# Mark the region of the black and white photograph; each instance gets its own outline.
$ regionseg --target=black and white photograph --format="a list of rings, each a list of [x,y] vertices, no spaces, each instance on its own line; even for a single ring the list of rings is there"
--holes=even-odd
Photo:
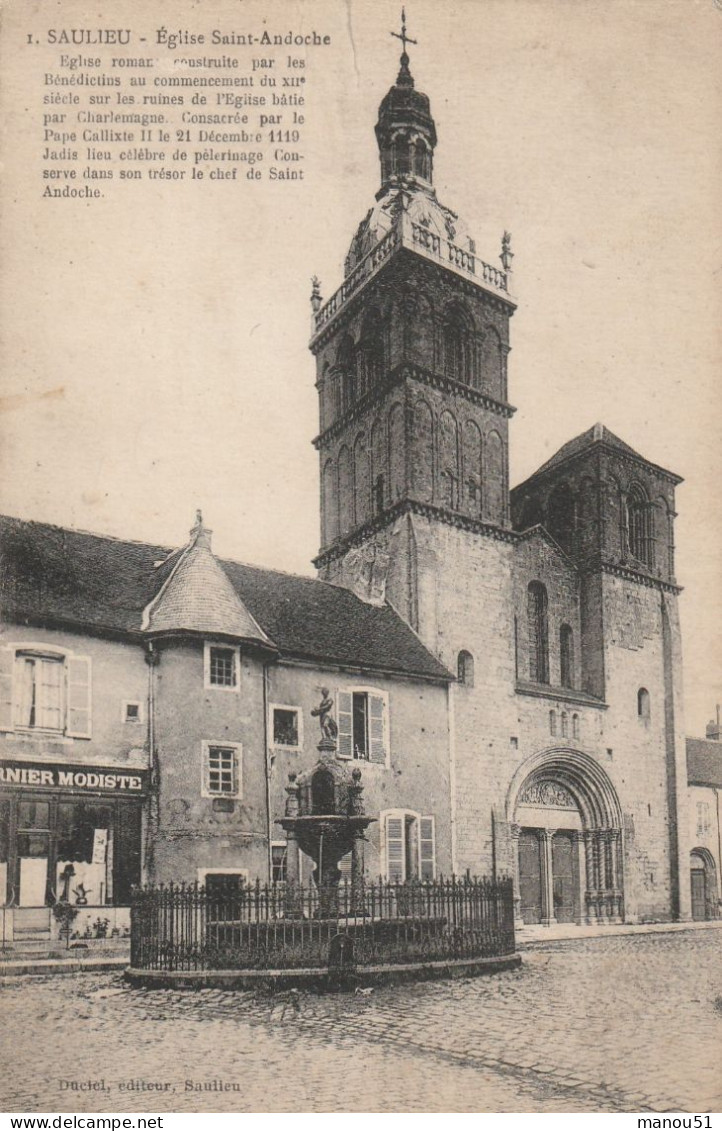
[[[7,1043],[0,1106],[15,1113],[131,1114],[133,1127],[182,1113],[639,1114],[647,1127],[711,1127],[722,1106],[722,542],[720,217],[722,0],[388,0],[3,0],[0,10],[0,333],[3,381],[0,399],[0,1014]]]

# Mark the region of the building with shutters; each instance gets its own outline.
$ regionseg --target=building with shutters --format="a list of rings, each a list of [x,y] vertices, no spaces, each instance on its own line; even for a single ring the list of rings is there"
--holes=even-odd
[[[312,352],[316,361],[320,427],[316,440],[321,484],[322,544],[316,562],[320,576],[366,596],[383,593],[440,661],[454,673],[452,748],[455,870],[514,873],[518,919],[527,923],[636,921],[690,916],[689,859],[680,646],[673,532],[677,475],[649,461],[599,423],[571,440],[526,481],[509,490],[510,324],[515,311],[511,240],[504,232],[497,266],[483,260],[462,219],[438,199],[433,183],[437,134],[429,99],[415,87],[405,43],[397,79],[381,102],[375,128],[380,160],[380,185],[349,246],[342,285],[325,302],[314,279]]]
[[[329,692],[338,730],[336,758],[361,764],[366,814],[373,816],[364,859],[366,873],[404,880],[451,872],[514,876],[517,918],[524,923],[660,920],[690,917],[690,844],[673,529],[678,475],[651,462],[599,423],[579,434],[513,491],[509,485],[509,350],[514,301],[511,242],[504,233],[498,267],[483,261],[461,218],[438,200],[432,181],[437,135],[428,97],[416,89],[405,50],[397,79],[380,105],[376,130],[382,183],[352,239],[340,288],[325,302],[314,280],[312,349],[318,394],[322,541],[315,580],[217,559],[200,518],[182,550],[151,546],[7,519],[2,529],[4,627],[0,652],[0,797],[6,890],[30,922],[55,898],[68,868],[100,904],[123,900],[137,878],[214,883],[223,876],[284,878],[288,857],[280,825],[289,775],[314,767],[320,735],[311,712]]]
[[[345,587],[215,558],[210,533],[198,518],[185,547],[175,550],[7,518],[0,520],[3,628],[0,637],[0,883],[4,900],[12,909],[5,926],[18,939],[50,930],[52,904],[64,896],[79,907],[76,931],[105,918],[118,930],[125,928],[131,886],[142,881],[228,883],[230,877],[284,880],[287,862],[283,817],[289,776],[314,768],[321,731],[312,713],[328,688],[338,725],[337,759],[362,766],[365,809],[373,818],[364,847],[366,874],[394,878],[431,877],[451,870],[449,673],[386,602],[362,600]],[[312,862],[300,854],[300,876],[310,882]]]
[[[720,798],[722,787],[722,748],[720,720],[720,705],[716,710],[716,718],[707,725],[705,739],[688,738],[686,743],[689,787],[689,821],[691,908],[693,920],[718,919],[722,913],[722,812]]]

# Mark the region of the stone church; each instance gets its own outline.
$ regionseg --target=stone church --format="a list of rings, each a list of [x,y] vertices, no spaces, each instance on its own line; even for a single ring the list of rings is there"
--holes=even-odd
[[[50,930],[52,903],[74,897],[89,924],[106,914],[123,931],[132,886],[142,880],[228,883],[228,877],[310,881],[309,861],[283,835],[285,796],[318,763],[318,699],[334,703],[337,772],[361,784],[369,825],[362,862],[366,874],[392,880],[429,879],[452,872],[514,876],[517,921],[527,923],[640,921],[690,917],[690,854],[673,527],[677,475],[651,463],[600,424],[572,439],[526,481],[510,491],[508,357],[514,303],[511,240],[504,232],[498,268],[482,260],[460,217],[438,200],[432,182],[437,135],[428,98],[415,88],[404,46],[398,78],[379,106],[380,189],[350,242],[342,285],[325,303],[314,279],[312,348],[317,372],[322,541],[315,580],[218,559],[200,514],[184,548],[147,545],[10,518],[0,520],[3,627],[0,633],[0,888],[16,935]]]
[[[570,441],[525,482],[509,489],[509,382],[510,322],[515,310],[510,237],[504,232],[499,267],[482,262],[461,218],[437,198],[432,182],[437,134],[428,97],[416,89],[404,45],[398,77],[380,105],[376,127],[381,179],[375,202],[356,230],[346,257],[344,283],[325,303],[314,279],[312,349],[317,367],[322,546],[315,562],[322,578],[350,587],[368,601],[387,600],[455,676],[451,725],[452,853],[457,870],[514,872],[519,916],[525,922],[661,919],[689,914],[689,854],[680,813],[686,786],[679,630],[674,562],[675,474],[650,462],[599,423]]]

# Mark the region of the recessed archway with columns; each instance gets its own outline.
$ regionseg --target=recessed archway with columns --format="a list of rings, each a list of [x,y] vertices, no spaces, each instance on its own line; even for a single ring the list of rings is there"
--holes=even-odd
[[[511,832],[514,873],[516,917],[519,922],[538,922],[548,926],[560,921],[583,923],[620,922],[624,913],[624,896],[621,810],[615,789],[605,770],[589,755],[572,747],[558,746],[535,753],[517,768],[506,795],[506,818]]]

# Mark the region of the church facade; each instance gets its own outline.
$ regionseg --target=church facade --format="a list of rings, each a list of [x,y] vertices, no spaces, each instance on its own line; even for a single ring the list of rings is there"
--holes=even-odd
[[[415,88],[405,49],[397,79],[381,103],[376,130],[382,178],[374,203],[353,237],[341,286],[325,303],[314,280],[312,341],[318,395],[322,541],[314,580],[218,559],[200,515],[182,549],[141,544],[12,519],[1,520],[3,631],[0,640],[0,879],[19,934],[47,928],[54,901],[74,898],[90,922],[112,907],[119,930],[133,884],[145,881],[310,880],[310,861],[290,856],[282,825],[290,775],[308,774],[319,761],[319,702],[332,703],[336,763],[360,770],[368,828],[362,865],[367,875],[402,881],[459,873],[513,875],[518,923],[658,921],[690,916],[690,853],[673,526],[678,476],[649,462],[600,424],[579,435],[512,491],[509,484],[509,331],[514,310],[511,238],[504,232],[499,267],[484,262],[460,218],[438,200],[432,183],[437,134],[428,98]]]
[[[432,183],[436,132],[428,98],[416,89],[405,50],[396,82],[381,103],[376,129],[382,179],[375,203],[358,227],[346,259],[344,283],[325,304],[314,280],[312,349],[317,367],[322,544],[316,563],[321,576],[374,600],[383,594],[457,678],[453,691],[453,851],[456,870],[514,872],[518,918],[526,922],[637,920],[689,915],[689,859],[683,810],[686,779],[673,529],[676,475],[649,462],[600,424],[575,438],[526,481],[510,492],[508,362],[513,299],[510,236],[503,234],[499,268],[482,261],[460,218],[438,200]]]

